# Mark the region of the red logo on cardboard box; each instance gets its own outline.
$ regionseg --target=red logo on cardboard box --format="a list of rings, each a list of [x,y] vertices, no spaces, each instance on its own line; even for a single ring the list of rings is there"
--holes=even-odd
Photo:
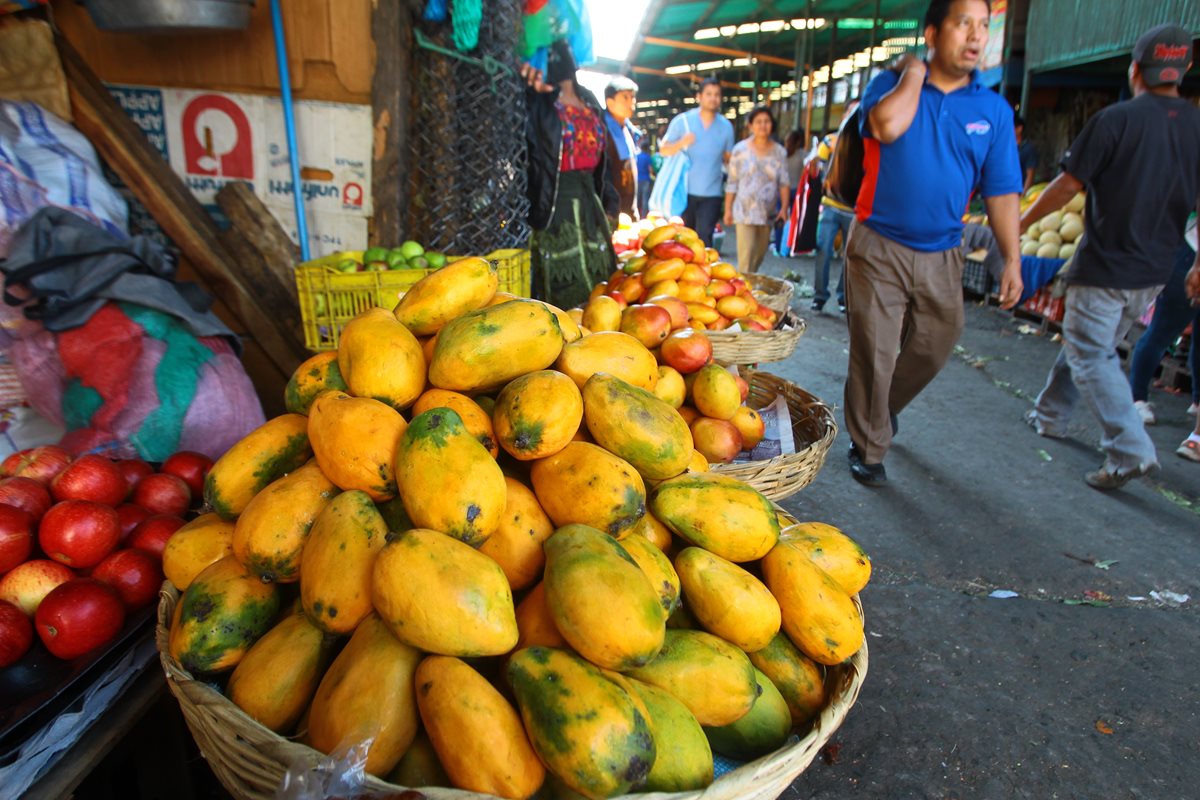
[[[203,94],[192,99],[182,111],[181,122],[186,171],[190,174],[198,174],[250,180],[254,179],[252,136],[250,123],[243,109],[227,97],[214,94]]]
[[[344,185],[342,190],[343,208],[350,208],[361,209],[363,206],[364,196],[362,186],[356,182],[349,182]]]

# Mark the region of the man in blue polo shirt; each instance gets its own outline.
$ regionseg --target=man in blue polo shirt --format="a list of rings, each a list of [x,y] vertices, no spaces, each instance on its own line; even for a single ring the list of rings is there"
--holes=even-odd
[[[697,95],[698,108],[678,115],[672,120],[659,150],[663,156],[670,156],[685,148],[691,162],[687,173],[688,201],[683,216],[684,224],[694,229],[706,246],[711,246],[714,229],[723,212],[723,181],[722,168],[729,160],[734,144],[734,130],[729,120],[720,115],[721,101],[721,87],[719,81],[707,77],[700,83]]]
[[[852,477],[867,485],[881,485],[888,479],[882,461],[898,428],[897,415],[934,379],[947,360],[963,328],[961,222],[974,188],[979,186],[1005,265],[1000,288],[1002,308],[1012,308],[1022,293],[1018,231],[1021,177],[1011,109],[999,95],[979,84],[977,65],[988,40],[990,0],[933,0],[926,13],[924,33],[929,62],[908,56],[870,82],[860,104],[865,151],[864,176],[846,254],[846,292],[850,338],[849,367],[845,390],[845,421],[852,443],[849,455]]]

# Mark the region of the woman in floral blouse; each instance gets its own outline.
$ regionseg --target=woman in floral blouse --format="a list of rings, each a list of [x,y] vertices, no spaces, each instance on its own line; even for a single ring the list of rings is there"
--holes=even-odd
[[[766,254],[773,222],[786,220],[789,209],[789,183],[786,148],[773,139],[775,122],[768,108],[760,106],[751,111],[748,118],[750,136],[735,145],[729,163],[726,187],[724,222],[726,229],[736,225],[738,268],[743,273],[756,272]]]

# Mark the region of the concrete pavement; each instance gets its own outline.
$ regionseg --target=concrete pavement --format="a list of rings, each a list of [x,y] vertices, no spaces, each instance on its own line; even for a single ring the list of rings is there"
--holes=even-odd
[[[872,663],[864,690],[829,751],[792,785],[784,798],[852,796],[874,798],[1191,798],[1200,795],[1200,670],[1194,663],[1200,637],[1200,469],[1172,452],[1191,429],[1187,398],[1154,391],[1160,424],[1151,429],[1164,468],[1157,480],[1135,482],[1118,492],[1102,493],[1085,486],[1082,476],[1102,463],[1098,425],[1082,408],[1064,441],[1040,438],[1022,420],[1060,347],[1048,337],[1023,333],[1013,315],[967,301],[967,325],[959,350],[938,379],[901,415],[899,435],[886,461],[891,483],[873,490],[851,480],[846,464],[847,436],[841,431],[816,482],[782,504],[800,518],[829,522],[855,537],[873,557],[874,578],[863,594]],[[833,302],[819,315],[795,299],[809,327],[791,359],[762,367],[808,389],[840,410],[847,355],[845,322]],[[764,270],[775,275],[797,270],[811,284],[812,260],[769,258]],[[1179,608],[1151,599],[1152,590],[1191,595]],[[1016,599],[990,599],[996,589],[1016,591]]]

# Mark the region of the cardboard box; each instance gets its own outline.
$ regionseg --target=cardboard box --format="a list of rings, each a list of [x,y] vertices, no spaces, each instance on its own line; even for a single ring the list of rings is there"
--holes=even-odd
[[[215,197],[220,188],[231,181],[246,181],[296,241],[292,183],[281,101],[276,97],[160,87],[109,85],[111,93],[202,203],[216,211]],[[319,256],[338,250],[366,248],[368,221],[371,215],[372,124],[370,106],[308,101],[295,103],[297,143],[301,158],[301,189],[304,193],[312,256]]]

